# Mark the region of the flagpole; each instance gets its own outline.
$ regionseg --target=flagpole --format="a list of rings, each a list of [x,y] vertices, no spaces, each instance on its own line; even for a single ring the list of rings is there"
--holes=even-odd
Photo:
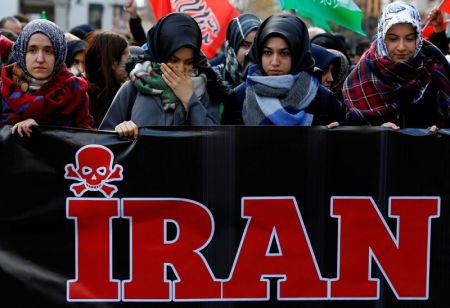
[[[440,9],[442,5],[443,5],[446,0],[441,0],[440,2],[433,10],[437,8]],[[427,27],[427,25],[428,27],[430,23],[430,19],[428,19],[426,23],[423,27],[423,29]]]

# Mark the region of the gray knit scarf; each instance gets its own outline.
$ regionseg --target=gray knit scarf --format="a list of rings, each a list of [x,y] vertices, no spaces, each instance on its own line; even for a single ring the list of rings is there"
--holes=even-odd
[[[261,72],[257,65],[253,65],[249,70],[249,74],[246,84],[246,96],[243,108],[243,117],[245,125],[287,125],[310,126],[313,120],[313,115],[303,111],[309,106],[316,96],[318,88],[318,82],[316,78],[306,72],[302,72],[296,75],[270,76],[262,76]]]

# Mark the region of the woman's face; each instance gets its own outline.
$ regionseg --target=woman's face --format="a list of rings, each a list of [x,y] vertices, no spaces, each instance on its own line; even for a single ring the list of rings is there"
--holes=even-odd
[[[256,35],[256,29],[255,31],[251,31],[245,38],[243,43],[240,46],[237,52],[236,56],[238,61],[241,66],[245,66],[244,65],[245,56],[247,55],[251,48],[255,37]]]
[[[85,57],[84,52],[78,52],[75,56],[73,60],[73,63],[70,69],[74,75],[79,76],[83,74],[84,74],[85,68],[84,70]]]
[[[329,89],[330,89],[334,81],[334,79],[332,73],[332,72],[334,68],[334,64],[332,63],[327,66],[322,75],[321,82],[321,84]]]
[[[51,42],[49,38],[45,35],[41,33],[35,33],[29,39],[27,48],[25,62],[26,60],[26,68],[32,77],[38,80],[44,80],[48,78],[52,73],[55,65],[55,53]]]
[[[268,76],[272,76],[285,75],[291,72],[292,61],[291,52],[286,41],[282,38],[278,37],[269,37],[266,41],[263,47],[262,56],[262,63],[263,69]]]
[[[417,35],[414,29],[411,24],[401,23],[392,26],[387,32],[385,38],[385,42],[386,46],[389,56],[394,62],[398,62],[405,61],[413,57],[415,53],[416,47]]]
[[[120,63],[118,63],[114,59],[113,68],[113,69],[116,79],[121,83],[125,82],[128,78],[128,74],[125,68],[126,67],[126,63],[129,56],[129,50],[127,46],[124,51],[121,57]]]
[[[178,49],[177,49],[169,59],[166,63],[170,63],[173,68],[179,73],[184,74],[188,74],[193,70],[194,64],[194,54],[192,49],[187,47],[182,47]]]

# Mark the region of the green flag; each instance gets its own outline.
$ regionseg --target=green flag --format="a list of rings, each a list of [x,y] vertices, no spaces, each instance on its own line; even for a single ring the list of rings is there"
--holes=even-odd
[[[298,15],[307,18],[309,18],[314,25],[321,27],[328,31],[332,29],[326,21],[330,21],[336,24],[349,29],[360,34],[365,35],[361,27],[363,14],[360,8],[351,0],[279,0],[282,9],[286,10],[295,9]]]

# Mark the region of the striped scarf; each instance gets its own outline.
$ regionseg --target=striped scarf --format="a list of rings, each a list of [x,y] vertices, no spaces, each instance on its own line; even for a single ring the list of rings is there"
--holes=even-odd
[[[380,125],[387,122],[397,123],[403,110],[407,105],[419,103],[428,88],[431,83],[437,84],[439,90],[437,94],[436,111],[444,118],[448,117],[450,104],[450,66],[443,56],[435,46],[425,41],[421,50],[417,56],[409,60],[396,63],[385,57],[380,56],[376,51],[378,41],[375,41],[368,50],[346,80],[343,89],[344,102],[347,108],[347,119],[349,123],[361,121],[370,125]],[[435,103],[433,102],[420,102],[421,103]]]
[[[151,63],[150,61],[146,61],[143,63],[138,63],[135,67],[130,73],[130,78],[132,82],[136,87],[139,92],[144,95],[160,95],[162,104],[164,110],[172,109],[174,110],[180,102],[170,87],[166,84],[162,78],[161,65],[158,63]]]
[[[316,78],[305,72],[302,72],[296,75],[268,76],[262,76],[259,68],[256,64],[249,68],[249,73],[246,83],[246,96],[243,108],[243,117],[245,125],[281,125],[304,126],[310,126],[313,120],[313,115],[304,111],[309,106],[316,96],[318,88],[318,82]]]

